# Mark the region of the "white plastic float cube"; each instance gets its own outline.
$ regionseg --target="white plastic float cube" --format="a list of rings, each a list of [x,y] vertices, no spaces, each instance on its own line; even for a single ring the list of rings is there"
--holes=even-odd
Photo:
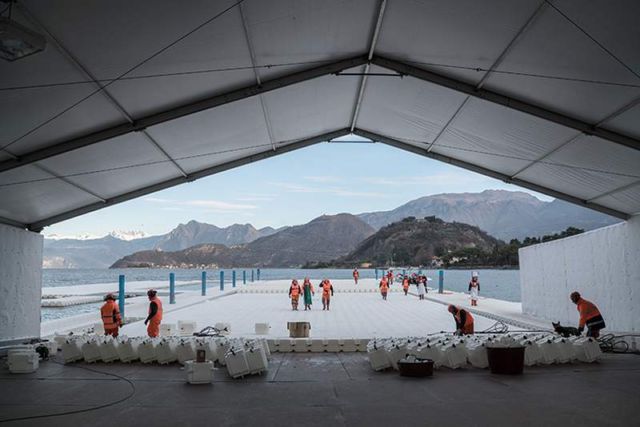
[[[178,332],[180,336],[193,336],[193,334],[196,330],[196,322],[192,321],[185,321],[179,320],[177,323]]]
[[[450,343],[442,347],[443,356],[442,361],[442,366],[452,369],[456,369],[461,368],[465,366],[467,362],[467,353],[466,348],[463,343]]]
[[[206,360],[209,360],[215,362],[218,358],[217,350],[218,350],[216,341],[210,337],[206,337],[202,338],[196,338],[195,343],[196,355],[198,350],[202,350],[205,351],[205,356]]]
[[[170,336],[177,335],[177,329],[175,324],[171,323],[161,323],[160,326],[160,334],[159,332],[160,337],[166,337]]]
[[[271,327],[269,323],[255,323],[255,334],[258,335],[268,335]]]
[[[313,339],[312,338],[310,351],[314,353],[321,353],[326,351],[326,340],[324,339]]]
[[[118,341],[111,336],[107,336],[99,341],[99,349],[101,360],[106,363],[109,363],[120,359],[117,349],[118,345]]]
[[[82,352],[84,360],[89,363],[93,363],[101,360],[100,345],[96,339],[90,339],[82,345]]]
[[[538,347],[540,351],[541,356],[538,363],[546,365],[555,363],[558,358],[558,348],[553,343],[552,338],[548,337],[544,337],[535,342]]]
[[[474,342],[467,344],[467,358],[469,363],[474,367],[482,369],[489,367],[487,351],[484,343],[478,342]]]
[[[118,337],[118,342],[117,351],[121,362],[128,363],[134,361],[138,359],[138,352],[139,340],[124,336],[122,337]]]
[[[226,364],[225,357],[227,352],[228,352],[232,345],[230,341],[228,339],[224,338],[217,338],[216,340],[217,348],[217,352],[218,362],[223,366],[227,365]]]
[[[69,338],[65,340],[62,346],[62,356],[64,363],[69,363],[77,361],[82,359],[83,357],[81,345],[82,345],[81,341],[75,338]]]
[[[58,348],[60,348],[61,349],[66,339],[70,336],[65,334],[60,334],[57,332],[55,332],[53,340],[58,344]]]
[[[326,352],[335,353],[340,351],[341,349],[340,340],[338,339],[327,339],[326,342],[326,346],[325,348]]]
[[[597,361],[602,355],[602,351],[598,342],[594,339],[590,337],[581,337],[573,343],[576,351],[576,355],[579,361],[588,363],[592,363]]]
[[[558,358],[557,363],[568,363],[576,359],[575,354],[574,347],[572,343],[567,338],[559,337],[554,340],[554,344],[555,344],[558,350]]]
[[[292,340],[290,339],[279,339],[277,343],[278,352],[283,353],[293,352]]]
[[[102,322],[97,322],[99,323],[94,323],[93,328],[93,333],[97,335],[104,335],[105,333],[104,326]]]
[[[357,351],[357,347],[354,339],[343,339],[345,340],[341,340],[341,351],[344,352],[355,352]]]
[[[265,352],[265,354],[267,358],[267,360],[269,360],[271,356],[271,353],[269,345],[268,340],[264,338],[260,338],[259,340]]]
[[[267,344],[267,347],[271,353],[274,353],[279,352],[279,348],[278,350],[279,344],[279,340],[277,339],[268,339],[270,340],[266,340]]]
[[[540,362],[543,357],[540,347],[530,340],[528,339],[523,339],[520,343],[525,347],[524,364],[527,366],[534,366],[540,363]]]
[[[158,363],[163,364],[167,364],[175,362],[177,359],[177,340],[169,337],[170,338],[162,338],[158,344],[156,348],[156,358]]]
[[[187,376],[187,382],[190,384],[208,384],[212,382],[214,377],[214,363],[210,360],[203,362],[197,362],[193,360],[190,360],[185,362],[185,369]]]
[[[295,339],[295,346],[293,347],[293,351],[297,353],[305,353],[310,352],[311,345],[312,343],[312,339],[308,338],[297,338],[299,339]]]
[[[391,367],[391,363],[388,357],[384,346],[379,346],[378,342],[374,340],[375,341],[371,341],[367,347],[367,353],[371,367],[376,371],[379,371],[387,369]]]
[[[406,357],[407,351],[406,344],[402,343],[392,343],[385,347],[386,353],[390,363],[394,370],[399,370],[398,361]]]
[[[268,362],[265,351],[261,345],[256,346],[251,346],[245,353],[250,374],[259,374],[267,370],[268,366]]]
[[[225,361],[226,365],[229,375],[233,378],[239,378],[249,374],[250,372],[247,360],[244,349],[232,347],[226,354],[225,357]]]
[[[192,340],[186,339],[181,339],[176,348],[177,359],[179,363],[184,364],[189,360],[195,360],[196,356],[195,350],[195,346]]]
[[[153,339],[145,339],[139,344],[138,349],[138,354],[139,358],[142,363],[151,363],[157,361],[156,348],[159,340]]]
[[[39,356],[37,352],[35,352],[34,348],[30,346],[24,346],[11,349],[8,350],[7,355],[7,364],[8,368],[11,373],[33,373],[39,368]]]

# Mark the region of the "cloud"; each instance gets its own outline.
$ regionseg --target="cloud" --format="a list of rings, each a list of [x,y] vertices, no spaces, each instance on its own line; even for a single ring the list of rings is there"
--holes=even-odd
[[[270,194],[252,193],[247,193],[243,195],[235,198],[235,200],[239,201],[248,202],[255,202],[266,201],[264,202],[272,201],[275,199],[275,195]]]
[[[304,179],[310,181],[317,183],[334,183],[341,182],[342,178],[335,176],[305,176]]]
[[[177,200],[149,197],[144,199],[144,201],[169,206],[163,206],[162,209],[171,208],[175,210],[187,207],[194,208],[198,208],[207,212],[218,213],[225,213],[242,212],[253,209],[257,209],[257,206],[249,204],[243,204],[233,203],[216,200],[206,200],[202,199],[186,200]]]
[[[270,184],[284,189],[285,191],[295,193],[311,193],[326,194],[345,197],[371,197],[369,198],[388,197],[385,193],[376,192],[356,191],[351,190],[340,187],[331,186],[319,187],[312,187],[280,182],[274,182]]]
[[[422,186],[427,185],[431,186],[442,185],[453,185],[476,184],[480,181],[489,179],[481,176],[475,175],[451,173],[443,174],[407,176],[385,177],[365,177],[361,178],[362,181],[370,184],[386,186],[413,186],[417,185]]]

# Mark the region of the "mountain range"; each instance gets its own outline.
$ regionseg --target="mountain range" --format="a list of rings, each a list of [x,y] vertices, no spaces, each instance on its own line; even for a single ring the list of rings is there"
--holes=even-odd
[[[560,232],[571,226],[589,230],[616,223],[618,219],[559,200],[548,202],[540,200],[528,193],[499,190],[487,190],[480,193],[455,193],[434,195],[420,198],[388,211],[370,212],[356,215],[363,221],[373,228],[372,232],[384,226],[411,216],[418,218],[435,216],[447,222],[459,222],[476,226],[494,237],[507,241],[513,238],[521,239],[527,236],[538,236]],[[177,251],[201,244],[220,244],[228,247],[247,244],[278,233],[274,238],[274,242],[287,236],[296,236],[296,240],[312,242],[310,238],[305,239],[305,233],[314,229],[301,226],[289,227],[289,234],[278,234],[285,230],[268,227],[257,229],[250,224],[235,224],[224,228],[191,220],[186,224],[181,224],[165,235],[134,238],[140,233],[132,232],[118,232],[99,238],[70,239],[66,238],[45,238],[44,249],[44,268],[106,268],[120,258],[132,253],[147,250]],[[312,249],[297,246],[275,246],[275,250],[282,252],[282,260],[296,264],[296,250],[324,252],[334,251],[332,259],[346,255],[330,244],[345,237],[356,238],[345,229],[335,228],[336,233],[327,236],[321,247],[319,239]],[[273,254],[269,253],[270,244],[262,248],[263,242],[259,242],[247,254],[247,262],[261,255],[265,264],[271,266]],[[361,225],[351,221],[357,230]],[[361,241],[353,242],[352,250]]]
[[[152,267],[181,267],[212,266],[225,268],[236,267],[274,267],[291,268],[300,267],[310,261],[328,261],[351,252],[357,245],[375,232],[373,228],[357,217],[350,214],[338,214],[336,215],[323,215],[306,224],[287,228],[245,244],[230,247],[219,244],[202,244],[178,251],[168,252],[157,249],[138,252],[125,257],[115,262],[111,268]]]

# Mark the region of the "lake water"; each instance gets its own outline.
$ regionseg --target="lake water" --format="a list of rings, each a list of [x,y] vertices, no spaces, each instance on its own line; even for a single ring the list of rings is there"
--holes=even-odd
[[[176,274],[176,281],[199,281],[203,270],[195,269],[43,269],[43,287],[70,286],[79,286],[100,283],[117,283],[119,274],[125,274],[127,282],[149,280],[159,281],[168,280],[170,271]],[[481,285],[481,295],[490,298],[520,302],[519,270],[472,270],[479,273]],[[313,281],[318,281],[324,278],[335,279],[352,279],[352,269],[261,269],[260,280],[279,280],[295,278],[301,279],[307,276]],[[466,292],[471,275],[471,270],[444,270],[444,287],[450,291]],[[62,308],[42,308],[42,320],[49,320],[97,310],[100,304],[96,303]],[[220,270],[206,270],[209,284],[213,286],[219,283]],[[438,285],[438,270],[422,270],[433,280],[428,284],[435,289]],[[360,278],[375,278],[375,269],[360,269]],[[230,284],[232,270],[224,270],[226,284]],[[238,284],[242,283],[242,269],[236,270]],[[251,277],[251,269],[245,269],[248,283]],[[255,268],[253,277],[257,279]],[[413,272],[418,270],[412,269],[406,271]],[[394,272],[402,272],[401,268]],[[198,284],[194,289],[200,289]]]

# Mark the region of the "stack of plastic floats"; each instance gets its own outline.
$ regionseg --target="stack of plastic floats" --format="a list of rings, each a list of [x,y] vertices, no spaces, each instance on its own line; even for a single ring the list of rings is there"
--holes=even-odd
[[[376,339],[369,342],[367,348],[370,364],[374,370],[379,371],[391,368],[398,370],[397,362],[410,354],[418,358],[434,360],[434,368],[445,367],[455,370],[470,365],[477,368],[488,368],[487,347],[525,347],[525,366],[532,366],[580,362],[591,363],[597,361],[602,354],[598,341],[587,337],[575,337],[565,338],[556,334],[546,333],[508,333],[492,335],[476,335],[457,337],[450,334],[437,334],[421,338],[400,338]]]
[[[281,339],[269,339],[268,343],[272,352],[287,353],[293,352],[298,353],[318,353],[327,352],[331,353],[346,352],[363,352],[367,351],[367,343],[370,341],[366,339],[326,339],[302,338],[285,338]]]

